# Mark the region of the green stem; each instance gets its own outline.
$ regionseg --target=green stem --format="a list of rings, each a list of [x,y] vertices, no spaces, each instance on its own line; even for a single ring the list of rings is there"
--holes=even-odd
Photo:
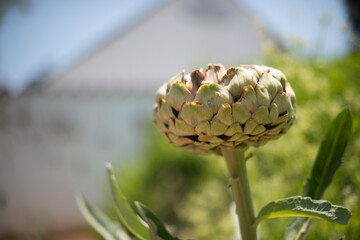
[[[246,160],[244,154],[245,149],[240,149],[222,148],[222,154],[225,159],[230,176],[230,181],[234,199],[236,206],[236,212],[238,216],[240,231],[242,240],[256,240],[257,238],[254,212],[250,189],[247,173],[246,166]]]

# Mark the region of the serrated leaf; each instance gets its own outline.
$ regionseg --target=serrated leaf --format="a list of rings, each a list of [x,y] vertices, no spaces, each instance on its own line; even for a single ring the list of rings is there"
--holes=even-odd
[[[339,206],[333,205],[328,201],[322,200],[313,200],[308,197],[294,196],[296,197],[292,197],[271,202],[262,209],[256,219],[255,225],[266,219],[295,216],[310,217],[329,221],[344,225],[348,224],[348,222],[351,216],[351,212],[347,209],[343,207]]]
[[[91,205],[80,192],[76,196],[77,203],[82,214],[90,225],[106,240],[130,240],[130,239],[117,223],[112,221],[105,215],[99,210]]]
[[[106,166],[111,187],[113,199],[114,199],[117,214],[123,226],[127,228],[133,235],[142,240],[152,240],[153,238],[150,231],[142,222],[138,216],[134,211],[121,191],[116,180],[111,164],[107,162]]]
[[[174,237],[169,233],[164,225],[160,219],[150,210],[144,205],[138,202],[134,202],[145,222],[146,221],[147,222],[153,235],[156,239],[167,240],[181,240],[178,238]]]
[[[322,196],[325,190],[331,182],[334,175],[336,171],[341,164],[343,154],[349,138],[351,133],[352,123],[350,111],[347,109],[345,109],[337,115],[337,116],[332,122],[327,132],[325,137],[322,142],[314,164],[312,169],[311,176],[308,180],[304,189],[303,195],[311,197],[313,199],[321,199]]]

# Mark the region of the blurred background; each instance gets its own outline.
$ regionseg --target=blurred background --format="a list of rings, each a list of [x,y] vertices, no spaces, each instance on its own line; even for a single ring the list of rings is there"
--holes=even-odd
[[[233,227],[229,207],[231,195],[227,187],[227,176],[222,160],[215,156],[205,156],[186,153],[169,146],[151,123],[156,88],[183,69],[189,72],[196,68],[205,68],[208,63],[222,63],[227,68],[243,64],[266,64],[282,70],[295,90],[297,97],[297,119],[291,130],[285,136],[258,149],[250,149],[254,156],[248,164],[250,181],[256,211],[271,200],[301,194],[304,180],[308,176],[319,146],[330,121],[346,105],[353,113],[353,134],[344,158],[344,162],[324,197],[336,205],[344,205],[353,211],[350,226],[337,226],[326,222],[314,221],[308,239],[360,239],[360,125],[360,54],[359,50],[360,16],[359,2],[352,0],[297,0],[293,1],[229,0],[124,0],[90,1],[0,0],[0,239],[99,239],[80,214],[74,198],[74,191],[82,191],[91,202],[113,216],[104,165],[107,160],[114,165],[123,190],[131,201],[137,200],[149,206],[181,237],[187,239],[232,239]],[[277,219],[261,223],[262,239],[281,239],[286,225],[291,219]]]

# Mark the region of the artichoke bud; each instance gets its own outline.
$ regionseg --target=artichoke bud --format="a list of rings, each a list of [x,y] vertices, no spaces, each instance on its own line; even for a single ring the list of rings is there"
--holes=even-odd
[[[209,152],[218,153],[221,147],[240,148],[251,146],[259,146],[270,140],[278,138],[290,128],[295,118],[295,94],[285,76],[281,71],[267,66],[249,65],[244,65],[226,70],[224,66],[217,64],[209,64],[204,73],[201,69],[186,75],[184,71],[173,77],[159,89],[156,95],[156,103],[154,111],[155,124],[169,142],[182,149],[193,152],[207,153]]]

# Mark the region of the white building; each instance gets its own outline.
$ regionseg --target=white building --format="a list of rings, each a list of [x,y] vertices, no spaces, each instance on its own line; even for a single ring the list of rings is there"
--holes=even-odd
[[[245,11],[233,0],[178,0],[170,2],[116,36],[63,74],[32,88],[16,98],[2,97],[0,103],[0,232],[34,231],[38,229],[54,230],[58,231],[72,229],[83,225],[84,221],[77,208],[73,195],[76,189],[84,192],[93,203],[101,206],[106,199],[104,195],[105,178],[104,161],[110,161],[119,167],[121,159],[128,159],[137,153],[137,147],[144,139],[142,133],[142,125],[152,118],[151,114],[156,89],[165,81],[182,70],[190,71],[195,68],[206,67],[208,63],[223,63],[226,67],[235,66],[244,63],[253,63],[260,58],[263,40]]]

